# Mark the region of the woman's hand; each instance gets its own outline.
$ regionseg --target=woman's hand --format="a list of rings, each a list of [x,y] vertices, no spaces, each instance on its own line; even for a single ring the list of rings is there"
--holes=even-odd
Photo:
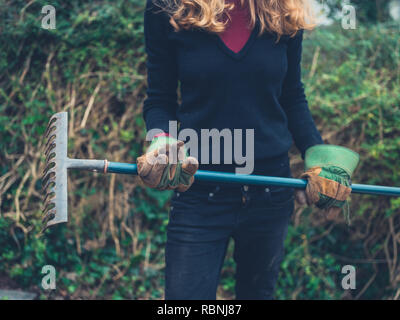
[[[331,145],[317,145],[307,149],[305,157],[305,164],[306,170],[300,177],[308,180],[306,190],[300,190],[296,191],[296,199],[298,203],[303,205],[307,204],[310,205],[314,204],[319,208],[324,210],[328,220],[332,220],[336,218],[341,211],[348,198],[351,193],[351,176],[357,165],[359,160],[358,154],[349,149],[343,147]]]
[[[162,136],[154,138],[149,148],[146,153],[137,159],[138,174],[144,183],[149,187],[161,190],[176,189],[180,192],[184,192],[191,186],[194,181],[194,175],[198,168],[199,164],[197,160],[193,157],[188,157],[184,147],[184,142],[175,139],[171,137]]]

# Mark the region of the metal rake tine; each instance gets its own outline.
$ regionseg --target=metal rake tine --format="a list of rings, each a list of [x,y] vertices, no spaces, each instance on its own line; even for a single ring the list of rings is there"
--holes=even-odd
[[[42,212],[46,214],[51,210],[54,208],[55,208],[55,206],[54,202],[50,200],[48,203],[46,203],[42,211]]]
[[[41,182],[42,190],[46,190],[48,187],[48,183],[47,183],[50,179],[55,181],[55,172],[53,171],[51,171],[47,173],[42,179],[42,184]]]
[[[55,192],[53,191],[48,191],[50,192],[46,193],[44,200],[43,199],[44,207],[45,207],[47,203],[54,200],[55,198]]]
[[[50,211],[46,213],[45,214],[42,219],[42,223],[44,226],[45,227],[41,230],[43,231],[49,226],[47,225],[50,220],[54,219],[56,214],[55,209],[54,211]]]
[[[55,127],[55,123],[57,120],[57,119],[56,115],[55,115],[51,117],[49,121],[44,134],[44,136],[45,140],[48,135],[48,131],[49,133],[50,128]]]
[[[49,126],[45,132],[44,137],[46,139],[48,139],[49,135],[54,131],[56,130],[56,124]]]
[[[55,134],[51,136],[50,136],[44,148],[45,152],[44,150],[45,155],[47,155],[49,151],[55,148],[56,147],[55,140],[56,136]]]
[[[50,160],[54,158],[56,154],[54,150],[54,148],[50,150],[53,150],[53,152],[49,151],[46,155],[45,163],[49,163],[52,161]]]
[[[46,181],[43,182],[42,186],[42,190],[46,191],[49,190],[50,187],[54,187],[55,185],[55,175],[52,176],[54,177],[46,177]]]
[[[45,177],[50,170],[56,167],[56,163],[53,161],[49,163],[48,163],[45,168],[43,172],[43,175],[41,176]]]

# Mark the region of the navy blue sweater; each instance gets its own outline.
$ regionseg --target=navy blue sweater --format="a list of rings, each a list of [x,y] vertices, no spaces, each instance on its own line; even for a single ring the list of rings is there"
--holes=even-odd
[[[228,48],[217,34],[195,29],[175,32],[170,24],[168,15],[153,4],[153,0],[148,0],[144,20],[145,42],[147,56],[148,82],[147,97],[144,102],[143,114],[148,130],[158,128],[168,133],[168,124],[171,119],[180,122],[180,129],[191,128],[198,132],[202,129],[244,129],[254,129],[255,159],[257,165],[285,158],[294,140],[303,157],[307,148],[323,142],[310,113],[301,80],[302,30],[294,37],[284,36],[277,42],[276,35],[268,33],[258,36],[259,24],[255,26],[248,41],[241,51],[235,53]],[[178,82],[180,85],[181,103],[178,104],[177,94]],[[207,166],[199,164],[201,169],[212,169]]]

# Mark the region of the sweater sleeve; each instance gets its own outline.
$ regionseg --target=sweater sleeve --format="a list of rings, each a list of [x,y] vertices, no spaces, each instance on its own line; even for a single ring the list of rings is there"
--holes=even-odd
[[[280,102],[286,113],[288,120],[288,126],[294,140],[295,144],[301,153],[302,158],[304,159],[305,151],[311,146],[324,143],[316,127],[309,109],[307,100],[305,95],[304,88],[301,78],[301,64],[302,48],[303,32],[302,30],[293,37],[288,40],[287,54],[288,64],[288,70],[283,84]]]
[[[177,72],[175,51],[168,40],[168,30],[170,30],[169,17],[159,7],[154,4],[154,0],[147,0],[144,16],[145,49],[147,54],[147,96],[144,102],[143,109],[143,116],[146,123],[147,130],[158,129],[168,132],[169,125],[169,121],[176,120],[177,100]]]

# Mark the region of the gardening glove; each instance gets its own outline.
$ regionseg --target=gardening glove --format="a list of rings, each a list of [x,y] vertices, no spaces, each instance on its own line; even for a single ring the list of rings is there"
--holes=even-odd
[[[183,142],[169,136],[160,136],[154,138],[150,146],[144,155],[140,156],[137,160],[138,174],[146,186],[160,190],[176,189],[180,192],[184,192],[191,186],[194,181],[194,175],[198,168],[199,162],[193,157],[188,157]]]
[[[308,180],[305,192],[301,191],[296,193],[296,199],[301,203],[310,205],[315,204],[318,208],[323,209],[326,213],[327,219],[331,220],[335,219],[346,203],[346,207],[345,216],[349,224],[349,209],[347,200],[351,192],[351,176],[357,166],[359,159],[359,155],[353,151],[344,147],[332,145],[316,145],[306,150],[305,158],[305,171],[300,177]]]

